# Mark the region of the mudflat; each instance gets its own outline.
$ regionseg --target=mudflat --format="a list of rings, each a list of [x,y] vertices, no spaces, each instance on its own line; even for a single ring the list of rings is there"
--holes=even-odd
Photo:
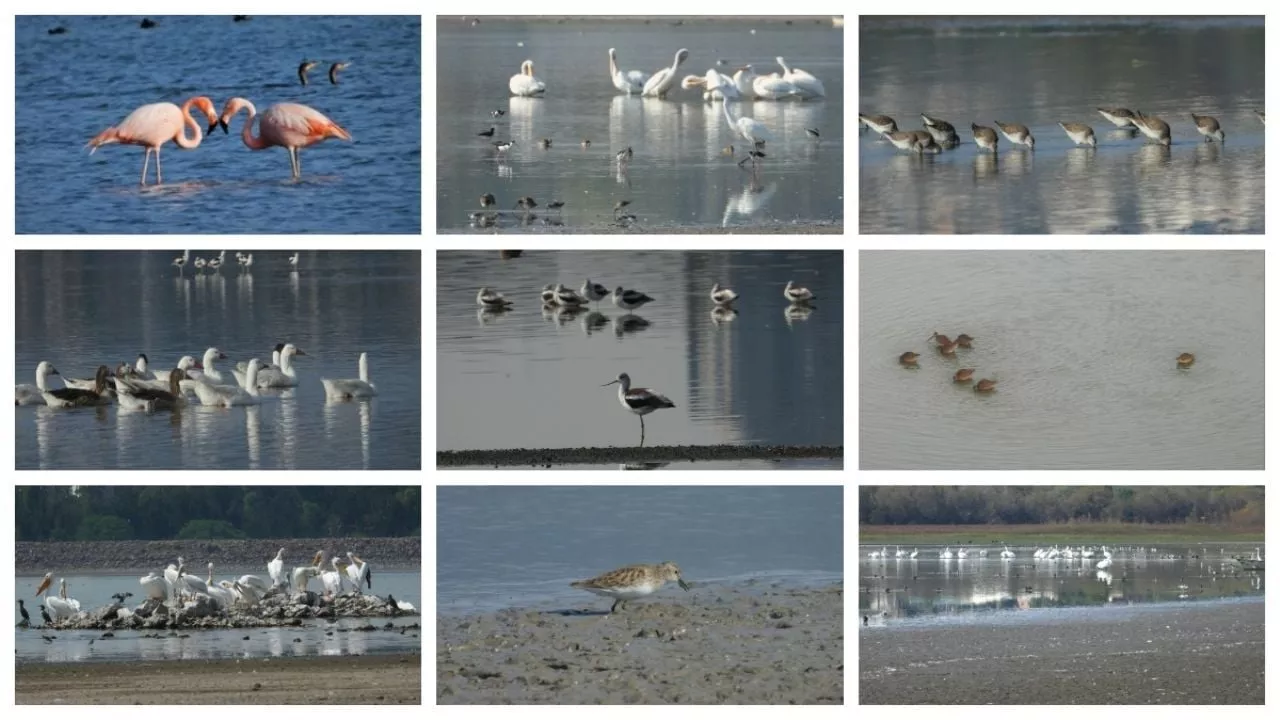
[[[1027,611],[986,623],[975,617],[952,623],[933,622],[860,628],[859,704],[1176,704],[1264,704],[1265,627],[1262,597],[1238,601],[1100,607],[1059,611]]]
[[[421,704],[421,656],[413,654],[391,655],[239,660],[18,664],[15,673],[15,700],[17,704],[187,704],[191,705],[264,704]]]
[[[437,618],[437,701],[441,704],[669,704],[840,704],[843,700],[843,592],[840,584],[820,589],[726,588],[696,587],[687,595],[666,593],[628,603],[616,613],[608,614],[609,598],[585,599],[588,610],[529,611],[509,610],[483,615]]]

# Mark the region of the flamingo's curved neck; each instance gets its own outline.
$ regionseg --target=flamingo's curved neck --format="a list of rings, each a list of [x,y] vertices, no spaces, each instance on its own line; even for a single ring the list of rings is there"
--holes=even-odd
[[[193,149],[197,147],[201,144],[203,138],[203,134],[199,124],[190,116],[190,111],[197,98],[190,98],[180,108],[183,121],[183,126],[181,132],[174,137],[174,142],[180,147],[184,149]],[[194,131],[194,138],[188,138],[186,132],[188,127]]]
[[[241,134],[243,143],[249,148],[255,150],[265,149],[269,145],[262,140],[261,135],[261,126],[259,129],[259,137],[254,137],[252,133],[252,127],[257,114],[255,106],[250,102],[245,100],[241,107],[247,111],[247,118]]]

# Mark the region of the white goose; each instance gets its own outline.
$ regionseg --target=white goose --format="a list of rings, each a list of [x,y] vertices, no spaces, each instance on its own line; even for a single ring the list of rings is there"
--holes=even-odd
[[[791,83],[796,90],[795,95],[803,99],[809,99],[821,97],[825,97],[825,89],[821,81],[806,71],[796,68],[789,67],[783,57],[779,56],[775,59],[783,69],[782,79]]]
[[[321,379],[327,399],[333,400],[350,399],[377,396],[376,387],[369,381],[367,352],[362,352],[359,357],[358,365],[359,379]]]
[[[181,381],[182,388],[192,390],[199,399],[202,405],[226,407],[257,404],[261,402],[256,383],[259,370],[259,361],[255,358],[250,361],[247,376],[248,385],[244,388],[233,385],[213,385],[203,382],[188,380]]]
[[[616,49],[611,48],[608,50],[610,75],[614,85],[618,90],[628,94],[641,93],[650,75],[638,70],[627,71],[619,70],[617,66]]]
[[[513,95],[525,97],[543,95],[546,90],[546,84],[534,76],[534,68],[532,60],[527,60],[522,63],[520,73],[511,77],[509,81],[509,89]]]
[[[228,358],[219,349],[211,347],[205,351],[200,369],[191,369],[187,370],[188,377],[194,380],[211,384],[218,384],[224,382],[224,374],[214,368],[214,360]]]
[[[675,54],[673,64],[654,73],[645,84],[642,92],[642,96],[663,98],[671,88],[676,85],[678,68],[689,57],[689,51],[682,48]]]
[[[242,387],[246,387],[247,375],[248,361],[242,361],[237,363],[232,372],[237,384]],[[285,343],[278,343],[272,351],[272,360],[270,365],[266,366],[260,365],[259,372],[262,373],[270,368],[278,368],[280,365],[280,358],[281,352],[284,347]]]
[[[43,393],[50,390],[47,379],[49,375],[59,375],[58,371],[47,361],[41,361],[36,367],[36,385],[20,384],[15,386],[15,405],[21,406],[32,405],[46,405]]]
[[[151,372],[154,379],[135,382],[136,384],[160,390],[169,388],[169,381],[172,370],[156,370]],[[175,366],[185,372],[196,367],[196,360],[191,356],[187,355],[182,357]]]
[[[260,370],[255,381],[258,388],[280,387],[295,387],[298,383],[297,373],[292,364],[292,360],[295,355],[306,355],[306,353],[291,343],[287,343],[281,348],[279,366],[268,368],[264,371]],[[246,375],[246,382],[252,386],[253,381]]]

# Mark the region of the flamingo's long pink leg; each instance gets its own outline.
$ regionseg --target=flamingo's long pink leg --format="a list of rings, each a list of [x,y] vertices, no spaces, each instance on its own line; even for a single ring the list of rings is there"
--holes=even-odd
[[[295,180],[300,179],[300,162],[298,156],[298,149],[295,147],[289,147],[288,150],[290,156],[292,176]]]
[[[146,184],[146,179],[150,156],[152,149],[146,146],[144,156],[144,166],[142,170],[141,180],[140,182],[144,187]]]
[[[156,146],[155,151],[157,163],[156,171],[157,175],[157,186],[162,184],[161,174],[160,151],[160,146]]]

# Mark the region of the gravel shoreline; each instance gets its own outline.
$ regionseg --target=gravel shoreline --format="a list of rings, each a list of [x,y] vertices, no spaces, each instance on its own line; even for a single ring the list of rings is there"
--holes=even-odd
[[[684,446],[568,448],[437,451],[437,467],[490,466],[513,466],[517,465],[540,466],[575,464],[637,463],[672,461],[700,461],[796,459],[815,458],[830,459],[843,458],[843,446],[800,446],[722,445],[696,446]]]
[[[843,592],[841,584],[810,590],[695,587],[689,592],[633,601],[616,614],[608,614],[609,600],[601,597],[586,610],[529,611],[513,610],[468,617],[437,616],[437,703],[444,704],[837,704],[843,703]]]
[[[1186,704],[1190,705],[1261,704],[1265,702],[1265,604],[1260,601],[1205,602],[1176,605],[1092,608],[1090,612],[1067,615],[1069,623],[1056,620],[1062,615],[1044,615],[1050,622],[936,624],[860,629],[860,704],[1048,704]]]
[[[242,704],[262,705],[283,704],[421,704],[421,656],[413,654],[296,658],[285,657],[256,660],[187,660],[183,661],[19,664],[15,670],[15,703],[20,704],[156,704],[217,705]]]
[[[162,569],[181,555],[202,569],[208,561],[224,568],[264,568],[281,547],[285,548],[285,565],[289,567],[307,564],[318,550],[345,557],[346,552],[351,551],[376,569],[421,572],[421,537],[401,538],[315,538],[309,539],[195,540],[74,542],[46,542],[18,541],[15,552],[15,573],[41,575],[53,569],[59,575],[87,572],[125,571],[142,573]]]

